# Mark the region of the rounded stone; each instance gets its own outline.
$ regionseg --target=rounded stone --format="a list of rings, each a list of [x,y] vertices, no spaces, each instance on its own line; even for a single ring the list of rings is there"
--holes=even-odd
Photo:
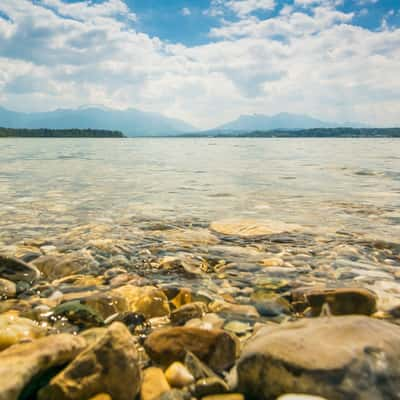
[[[238,379],[240,391],[246,394],[246,398],[269,399],[288,393],[304,393],[325,397],[331,400],[370,399],[383,400],[389,398],[396,398],[400,390],[400,366],[398,362],[400,355],[400,327],[387,322],[363,316],[339,316],[304,320],[261,329],[244,349],[238,364]]]

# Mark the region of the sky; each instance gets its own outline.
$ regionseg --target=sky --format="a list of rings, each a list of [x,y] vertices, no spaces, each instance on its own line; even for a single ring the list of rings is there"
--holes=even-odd
[[[305,114],[328,121],[355,121],[377,126],[400,126],[400,0],[84,0],[0,0],[0,105],[13,110],[30,112],[79,107],[83,105],[99,105],[119,109],[133,108],[157,112],[186,121],[201,129],[211,128],[246,114],[275,114],[281,112]]]

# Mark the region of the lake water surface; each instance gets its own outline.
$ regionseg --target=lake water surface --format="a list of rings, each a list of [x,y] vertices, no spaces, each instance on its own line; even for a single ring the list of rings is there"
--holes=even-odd
[[[122,217],[132,216],[170,221],[179,218],[193,219],[206,223],[215,219],[232,218],[270,219],[299,224],[314,229],[323,228],[373,234],[377,236],[400,237],[400,141],[395,139],[98,139],[3,139],[0,143],[0,237],[8,241],[42,232],[45,228],[47,233],[62,227],[105,221],[117,223]],[[25,232],[18,228],[23,224]]]

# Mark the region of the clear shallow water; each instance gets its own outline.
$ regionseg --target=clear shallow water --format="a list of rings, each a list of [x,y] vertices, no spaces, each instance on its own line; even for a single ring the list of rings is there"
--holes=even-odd
[[[395,139],[98,139],[1,139],[0,144],[0,238],[10,240],[39,233],[57,231],[57,227],[99,222],[116,223],[123,218],[132,216],[163,220],[186,218],[206,223],[215,219],[241,217],[256,219],[270,219],[296,223],[312,229],[342,230],[400,239],[400,141]]]

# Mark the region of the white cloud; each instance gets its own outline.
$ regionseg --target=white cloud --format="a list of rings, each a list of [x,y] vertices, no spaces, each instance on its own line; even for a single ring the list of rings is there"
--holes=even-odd
[[[233,10],[238,16],[242,17],[247,15],[255,11],[262,10],[273,10],[276,5],[274,0],[231,0],[226,2],[226,6]]]
[[[310,114],[320,118],[340,121],[357,120],[373,124],[400,124],[400,28],[373,31],[352,25],[353,14],[338,11],[332,1],[325,0],[308,6],[307,10],[299,6],[288,7],[278,15],[264,20],[246,12],[234,21],[225,21],[211,32],[214,40],[208,44],[190,47],[180,44],[170,44],[136,31],[132,19],[133,13],[122,1],[110,0],[102,3],[78,2],[67,4],[60,0],[47,0],[33,3],[28,0],[0,0],[0,11],[10,18],[0,18],[0,105],[26,111],[45,110],[57,107],[73,107],[89,103],[98,103],[117,108],[135,107],[144,110],[161,112],[170,116],[184,119],[200,127],[208,128],[246,113],[274,113],[284,111]]]
[[[191,15],[191,10],[189,8],[185,7],[183,9],[182,7],[181,13],[183,16],[187,16]]]
[[[374,4],[378,3],[379,0],[358,0],[358,2],[357,3],[362,6],[368,5],[370,4]]]
[[[228,12],[233,12],[237,17],[242,18],[256,11],[269,11],[273,10],[276,6],[275,0],[211,0],[211,5],[210,9],[205,12],[207,15],[214,16],[224,16]]]

